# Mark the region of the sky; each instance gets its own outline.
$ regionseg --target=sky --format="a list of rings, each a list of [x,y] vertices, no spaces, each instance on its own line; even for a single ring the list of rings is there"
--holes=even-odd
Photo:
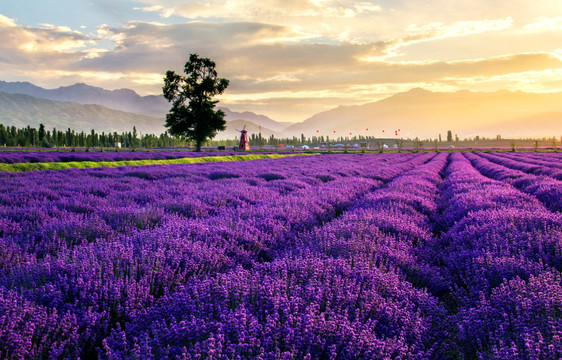
[[[300,122],[316,113],[339,106],[368,103],[417,87],[439,92],[517,90],[532,92],[553,92],[562,90],[562,2],[557,0],[402,0],[357,1],[353,0],[166,0],[113,1],[109,0],[0,0],[0,81],[27,81],[46,88],[55,88],[81,82],[107,89],[131,88],[141,95],[161,94],[164,73],[169,69],[180,73],[191,52],[215,60],[218,74],[230,80],[230,86],[220,98],[220,104],[236,111],[250,111],[268,116],[278,121]]]

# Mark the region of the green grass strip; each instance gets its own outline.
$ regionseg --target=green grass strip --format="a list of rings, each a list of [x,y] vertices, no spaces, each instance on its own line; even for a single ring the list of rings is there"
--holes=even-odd
[[[153,165],[165,165],[182,164],[201,163],[214,162],[237,161],[244,161],[260,159],[276,159],[291,156],[300,156],[305,154],[250,154],[246,155],[214,156],[188,158],[169,159],[157,160],[133,160],[111,161],[102,161],[98,162],[92,161],[58,162],[28,163],[0,164],[0,171],[9,172],[21,172],[41,170],[58,170],[74,168],[86,168],[109,167],[130,166]]]

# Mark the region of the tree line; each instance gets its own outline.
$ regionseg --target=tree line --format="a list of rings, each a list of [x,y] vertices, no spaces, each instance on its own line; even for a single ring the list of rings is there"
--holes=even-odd
[[[193,140],[180,136],[171,136],[167,131],[159,135],[149,134],[139,134],[134,126],[131,132],[104,132],[98,133],[93,129],[89,132],[78,132],[69,128],[63,131],[55,128],[48,131],[42,123],[38,129],[30,126],[19,128],[15,126],[6,126],[0,123],[0,146],[10,147],[59,148],[114,148],[118,145],[123,148],[159,148],[190,147],[196,145]],[[391,138],[383,139],[373,136],[317,136],[307,137],[303,135],[284,138],[278,138],[274,136],[264,137],[259,133],[254,133],[249,136],[250,145],[253,149],[266,148],[279,148],[281,144],[285,146],[318,146],[322,144],[339,143],[349,144],[367,142],[372,146],[378,142],[397,143],[407,141],[413,147],[431,146],[436,143],[473,145],[477,146],[481,141],[508,144],[513,140],[504,139],[499,135],[493,138],[487,138],[478,136],[468,139],[460,139],[449,130],[444,140],[440,134],[437,139],[395,139]],[[206,147],[213,147],[223,146],[227,149],[237,148],[239,140],[238,136],[231,139],[208,139],[201,144]],[[520,142],[526,140],[532,146],[532,142],[540,140],[549,145],[557,146],[557,138],[544,139],[519,139]],[[562,142],[562,137],[558,140]]]
[[[159,135],[149,134],[139,134],[134,126],[131,132],[104,132],[98,133],[93,129],[89,132],[79,132],[69,128],[60,131],[56,127],[48,131],[42,123],[36,128],[30,126],[19,128],[15,126],[7,126],[0,123],[0,146],[10,147],[63,148],[110,148],[118,146],[125,148],[156,148],[189,147],[195,145],[195,141],[186,138],[182,136],[172,136],[165,132]],[[266,147],[279,147],[279,145],[308,145],[333,142],[364,141],[375,140],[375,137],[356,136],[352,137],[341,137],[317,136],[307,137],[303,136],[287,138],[277,138],[272,135],[268,137],[262,137],[261,133],[252,133],[249,140],[253,148]],[[204,141],[202,144],[207,147],[225,146],[226,148],[237,147],[239,141],[238,136],[230,139]]]
[[[150,148],[158,148],[181,147],[187,146],[186,140],[182,138],[170,136],[167,132],[159,135],[149,134],[139,134],[134,126],[131,132],[120,132],[97,133],[93,128],[89,133],[84,131],[78,132],[69,128],[65,130],[58,130],[56,127],[51,130],[47,130],[43,124],[40,124],[38,129],[30,126],[19,128],[15,126],[6,126],[0,123],[0,146],[13,147],[71,148],[78,147],[87,149],[96,147],[98,148],[125,147],[134,149],[139,147]]]

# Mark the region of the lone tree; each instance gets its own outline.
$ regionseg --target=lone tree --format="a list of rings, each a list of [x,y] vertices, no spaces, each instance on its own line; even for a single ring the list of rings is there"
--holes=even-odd
[[[196,151],[200,151],[203,142],[216,136],[217,132],[226,129],[225,113],[221,110],[214,110],[215,104],[219,102],[211,99],[215,96],[222,94],[229,84],[228,80],[217,76],[214,62],[207,58],[202,58],[195,54],[190,54],[189,61],[185,63],[184,69],[185,77],[177,74],[173,71],[168,70],[164,79],[163,94],[168,101],[173,103],[172,107],[166,117],[166,126],[171,135],[183,136],[196,142]]]

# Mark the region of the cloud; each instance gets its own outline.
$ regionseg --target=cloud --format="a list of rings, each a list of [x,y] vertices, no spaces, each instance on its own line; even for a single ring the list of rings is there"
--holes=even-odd
[[[513,24],[513,20],[510,16],[503,19],[467,21],[459,21],[450,25],[446,25],[439,22],[435,23],[431,23],[421,26],[414,24],[410,24],[405,30],[409,37],[415,38],[419,37],[423,41],[435,39],[464,36],[475,34],[479,34],[491,31],[498,31],[510,28]]]
[[[68,62],[77,61],[83,56],[88,54],[81,54],[79,49],[84,49],[92,41],[85,34],[75,31],[63,26],[56,26],[48,24],[43,24],[41,28],[36,28],[21,26],[17,26],[14,21],[3,17],[0,22],[0,29],[2,36],[2,42],[0,42],[0,51],[3,55],[3,61],[6,63],[17,64],[19,63],[26,66],[47,67],[51,67],[55,64],[60,63],[68,64]]]
[[[484,14],[481,8],[484,0],[450,2],[435,0],[431,2],[433,10],[425,4],[409,0],[390,2],[342,0],[263,0],[257,3],[247,0],[172,1],[139,0],[135,14],[160,22],[133,21],[117,26],[100,25],[91,33],[73,30],[63,24],[44,23],[35,27],[17,25],[17,20],[0,15],[1,42],[0,47],[0,77],[7,80],[24,78],[42,85],[58,86],[81,81],[107,88],[130,87],[142,93],[160,93],[163,75],[168,68],[181,72],[190,52],[211,58],[216,62],[218,74],[231,80],[231,84],[220,102],[238,109],[278,114],[280,120],[296,120],[298,111],[311,114],[337,105],[366,102],[414,87],[422,87],[437,91],[451,91],[469,87],[514,89],[518,86],[545,91],[561,79],[562,59],[557,32],[562,23],[561,17],[538,17],[536,10],[521,6],[530,14],[518,15],[502,1],[490,0],[499,6]],[[184,16],[186,23],[176,23],[178,16]],[[439,5],[446,14],[434,12]]]
[[[1,14],[0,15],[0,28],[5,28],[16,27],[17,25],[14,19],[10,18],[7,17]]]
[[[431,23],[421,26],[414,24],[410,24],[405,30],[405,36],[389,40],[384,43],[384,51],[367,56],[362,60],[369,61],[378,61],[403,55],[399,50],[415,44],[439,40],[477,35],[490,32],[506,30],[512,27],[514,20],[510,17],[503,19],[468,21],[460,21],[448,25],[437,22]]]
[[[328,39],[337,40],[342,38],[341,34],[347,30],[346,41],[361,42],[372,41],[373,32],[373,20],[371,16],[385,12],[382,6],[376,2],[370,1],[340,0],[265,0],[257,2],[250,0],[226,0],[186,1],[155,1],[145,1],[148,9],[159,9],[161,17],[169,17],[173,14],[177,17],[183,17],[189,21],[198,20],[204,21],[239,22],[254,22],[280,24],[320,37]],[[385,26],[381,20],[380,25]]]
[[[345,45],[342,55],[338,54],[342,46],[315,44],[300,44],[296,39],[307,37],[307,35],[283,26],[257,23],[217,23],[192,22],[183,24],[164,26],[145,23],[135,23],[123,28],[103,27],[97,30],[101,36],[114,42],[115,50],[105,54],[100,58],[75,64],[79,67],[103,67],[121,71],[126,68],[145,65],[149,68],[174,66],[181,68],[189,52],[198,52],[203,56],[211,57],[228,70],[240,74],[257,72],[260,77],[260,69],[276,66],[286,68],[297,69],[313,61],[318,61],[318,66],[322,66],[318,57],[328,55],[332,58],[346,56]],[[318,55],[308,59],[299,54],[303,51],[311,55],[310,51],[304,50],[313,47]],[[272,65],[266,62],[273,61]]]
[[[180,72],[189,53],[195,52],[215,60],[220,74],[231,79],[230,93],[237,95],[291,91],[298,93],[302,91],[322,91],[343,92],[359,86],[423,82],[428,83],[439,82],[457,77],[489,76],[560,67],[560,58],[556,55],[544,53],[514,54],[496,57],[457,61],[389,61],[384,59],[392,49],[413,42],[438,37],[462,36],[510,27],[511,19],[500,19],[409,27],[405,38],[369,43],[319,43],[309,34],[297,31],[290,26],[248,22],[213,23],[200,21],[171,25],[135,22],[119,28],[104,26],[97,27],[97,40],[112,41],[114,49],[106,49],[93,45],[88,48],[86,44],[95,40],[81,33],[58,27],[46,25],[42,28],[12,27],[13,39],[6,47],[8,54],[17,54],[30,60],[29,53],[40,53],[52,62],[48,66],[77,74],[92,74],[98,71],[105,74],[100,79],[109,80],[114,78],[106,74],[115,73],[133,87],[139,86],[159,93],[162,73],[171,68]],[[364,61],[369,58],[377,61]]]
[[[526,25],[523,27],[527,30],[535,32],[552,31],[558,31],[562,30],[562,16],[560,17],[540,17],[535,20],[535,22]]]
[[[204,18],[217,17],[229,19],[243,19],[247,20],[268,19],[283,17],[335,17],[340,16],[351,17],[358,12],[368,12],[376,9],[378,12],[381,8],[365,2],[322,0],[264,0],[257,2],[250,0],[240,0],[236,1],[228,0],[213,0],[202,2],[191,2],[176,7],[176,14],[189,18]]]
[[[205,0],[193,1],[171,0],[144,0],[148,7],[161,7],[161,12],[170,12],[189,20],[247,22],[259,22],[281,24],[333,40],[343,39],[350,42],[374,42],[407,37],[407,35],[433,34],[433,38],[440,36],[460,36],[487,31],[497,31],[513,25],[515,19],[522,20],[535,18],[542,14],[559,13],[560,6],[558,0],[543,0],[539,2],[520,0],[507,2],[499,0],[461,0],[452,2],[447,0],[434,0],[423,2],[409,0],[385,1],[331,0],[264,0],[257,2],[250,0]]]
[[[136,7],[132,8],[135,10],[139,10],[145,12],[158,12],[164,9],[164,7],[160,5],[153,5],[155,6],[141,7]]]
[[[290,28],[276,25],[253,23],[213,23],[195,22],[173,26],[157,26],[144,23],[124,29],[110,29],[112,36],[122,38],[122,44],[118,51],[107,53],[98,58],[79,63],[84,68],[110,67],[115,71],[125,71],[130,68],[155,73],[154,69],[160,68],[162,74],[168,66],[180,71],[188,52],[196,48],[200,54],[215,59],[220,74],[232,80],[228,93],[255,98],[261,91],[267,97],[279,92],[293,92],[301,96],[303,91],[316,91],[343,92],[353,87],[377,84],[430,83],[450,83],[451,79],[517,73],[537,69],[560,68],[562,63],[556,55],[544,53],[516,54],[487,58],[457,61],[441,61],[395,62],[385,61],[365,62],[363,57],[377,53],[381,56],[394,42],[359,44],[346,43],[334,44],[269,42],[265,40],[295,35]],[[161,49],[157,49],[156,44],[169,44]],[[162,58],[167,59],[167,63],[162,63]]]
[[[135,10],[139,10],[145,12],[156,12],[160,13],[160,17],[164,18],[168,18],[172,16],[175,12],[175,8],[165,8],[164,6],[160,5],[153,5],[155,6],[141,7],[136,7],[132,8]]]

